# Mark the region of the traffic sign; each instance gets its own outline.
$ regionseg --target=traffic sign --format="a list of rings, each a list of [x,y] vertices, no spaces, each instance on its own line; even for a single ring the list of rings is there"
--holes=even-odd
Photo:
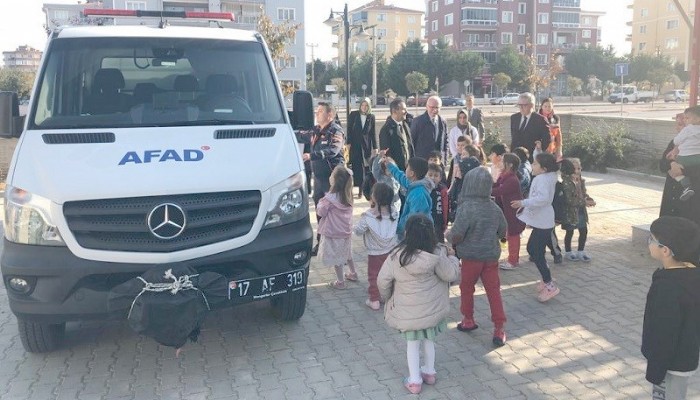
[[[629,73],[629,63],[616,63],[615,66],[615,76],[618,77],[627,76]]]

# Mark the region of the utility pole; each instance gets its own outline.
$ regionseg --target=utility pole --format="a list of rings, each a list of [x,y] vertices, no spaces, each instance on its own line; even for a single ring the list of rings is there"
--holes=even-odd
[[[311,48],[311,55],[312,59],[311,64],[311,82],[315,82],[315,76],[314,72],[315,66],[314,47],[315,48],[319,46],[317,43],[307,43],[306,46]]]

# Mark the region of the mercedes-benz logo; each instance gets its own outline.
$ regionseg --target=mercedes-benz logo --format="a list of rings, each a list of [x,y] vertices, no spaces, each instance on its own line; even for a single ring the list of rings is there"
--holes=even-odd
[[[163,203],[152,209],[147,218],[147,223],[150,231],[155,237],[166,240],[176,238],[184,231],[186,223],[186,217],[182,208],[176,204],[170,203]]]

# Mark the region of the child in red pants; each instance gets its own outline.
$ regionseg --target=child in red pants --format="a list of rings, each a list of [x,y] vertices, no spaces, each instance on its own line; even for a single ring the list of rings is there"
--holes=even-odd
[[[355,235],[362,235],[368,256],[368,298],[365,303],[371,310],[379,310],[381,299],[377,285],[377,276],[390,251],[397,245],[397,237],[396,233],[398,221],[398,210],[392,209],[394,194],[393,189],[385,183],[379,182],[373,186],[371,197],[371,208],[362,214],[360,219],[353,229]]]
[[[515,200],[522,200],[523,198],[520,186],[520,182],[517,175],[520,163],[520,159],[517,155],[510,153],[505,153],[502,157],[502,161],[503,169],[492,189],[492,195],[503,212],[506,219],[507,225],[508,258],[498,264],[500,268],[506,270],[511,270],[519,267],[520,235],[525,228],[525,224],[517,218],[515,209],[510,206],[511,202]]]
[[[500,292],[500,283],[498,265],[501,250],[499,240],[506,235],[507,223],[502,211],[490,198],[493,181],[490,172],[482,166],[472,170],[465,176],[463,186],[459,197],[456,217],[451,230],[447,232],[446,237],[455,247],[457,255],[461,260],[461,311],[464,319],[456,326],[459,331],[468,332],[479,328],[474,319],[474,294],[476,282],[481,278],[488,298],[494,325],[493,344],[497,347],[503,346],[506,341],[504,326],[506,319]]]

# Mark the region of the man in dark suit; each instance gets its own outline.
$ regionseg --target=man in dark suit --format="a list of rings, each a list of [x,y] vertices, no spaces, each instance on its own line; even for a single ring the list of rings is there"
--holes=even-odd
[[[479,133],[479,142],[482,143],[484,139],[484,131],[485,131],[483,114],[482,110],[474,106],[474,94],[469,94],[466,98],[466,105],[468,121],[472,126],[476,127]]]
[[[411,137],[413,144],[416,157],[420,157],[426,159],[430,158],[430,153],[437,150],[441,152],[443,160],[443,165],[447,165],[447,155],[449,151],[447,126],[445,121],[439,114],[442,104],[440,97],[436,96],[430,96],[426,103],[426,112],[419,116],[413,119],[411,126]]]
[[[409,127],[405,120],[407,112],[405,103],[403,99],[396,97],[390,104],[390,115],[380,131],[379,136],[379,150],[387,150],[386,155],[392,158],[395,162],[398,168],[405,172],[407,162],[414,154],[414,150]]]
[[[526,148],[530,153],[532,158],[537,142],[540,142],[540,149],[547,149],[551,140],[549,129],[546,119],[540,114],[533,112],[535,100],[534,95],[528,92],[520,94],[517,105],[520,111],[511,116],[511,142],[510,149],[514,149],[521,146]]]

